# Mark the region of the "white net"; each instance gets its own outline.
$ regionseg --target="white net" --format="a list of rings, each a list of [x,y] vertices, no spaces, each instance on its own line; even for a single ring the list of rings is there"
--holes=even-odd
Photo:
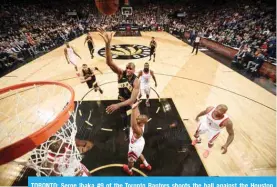
[[[61,118],[57,118],[60,113],[65,110],[72,98],[72,92],[74,91],[63,86],[59,83],[55,84],[56,83],[35,83],[21,88],[12,89],[4,93],[0,94],[0,152],[1,162],[6,163],[2,160],[9,160],[10,155],[2,150],[7,150],[6,148],[29,137],[33,136],[37,132],[46,129],[43,134],[37,134],[37,137],[27,141],[19,147],[13,149],[9,149],[11,155],[17,155],[15,162],[27,164],[27,166],[36,170],[38,176],[46,175],[47,176],[53,175],[64,176],[73,176],[78,175],[82,167],[81,161],[82,157],[76,145],[75,138],[77,131],[77,127],[75,123],[76,119],[76,112],[71,112],[69,119],[66,117],[62,127],[57,129],[50,134],[50,129],[49,124],[54,124],[51,128],[57,124],[55,120],[61,121]],[[45,142],[36,143],[37,139],[42,139],[43,136]],[[27,150],[30,146],[27,144],[34,144],[33,150]],[[0,89],[0,93],[4,90]],[[23,153],[20,156],[19,152]]]
[[[76,115],[73,113],[67,123],[63,125],[61,129],[57,133],[51,137],[37,148],[32,151],[29,161],[28,166],[36,170],[38,177],[43,175],[48,176],[74,176],[78,175],[83,170],[81,162],[82,157],[75,142],[75,138],[77,133],[77,128],[75,123],[75,119]]]

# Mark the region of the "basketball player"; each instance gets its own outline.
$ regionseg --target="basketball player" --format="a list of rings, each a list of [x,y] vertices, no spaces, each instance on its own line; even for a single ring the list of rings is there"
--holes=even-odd
[[[70,46],[68,42],[66,44],[66,48],[64,49],[64,53],[67,61],[69,65],[70,62],[73,66],[74,65],[76,72],[78,72],[77,63],[76,56],[77,56],[81,59],[80,55],[78,55],[74,49],[72,49],[74,48]]]
[[[157,87],[157,82],[153,71],[149,69],[149,63],[145,63],[144,65],[144,69],[139,72],[138,77],[139,79],[140,77],[140,84],[141,88],[139,98],[143,97],[142,96],[142,93],[145,93],[146,95],[146,106],[149,107],[150,107],[150,104],[149,99],[151,87],[150,86],[150,78],[152,77],[155,83],[155,87]]]
[[[88,67],[87,64],[83,64],[82,67],[81,79],[81,83],[82,83],[86,82],[88,86],[89,90],[90,89],[94,86],[95,93],[98,89],[100,93],[103,94],[103,91],[102,90],[98,85],[96,81],[96,77],[93,70]],[[102,72],[96,67],[93,69],[96,70],[100,72],[102,75]]]
[[[150,43],[150,57],[149,61],[151,61],[151,58],[153,54],[154,59],[153,57],[153,62],[155,62],[156,50],[157,44],[154,37],[152,37],[152,39]]]
[[[100,28],[98,28],[99,33],[100,31],[100,36],[104,39],[106,46],[106,61],[107,65],[111,68],[112,71],[118,75],[119,91],[119,97],[120,103],[111,105],[107,107],[107,113],[111,113],[120,108],[124,106],[130,106],[135,102],[137,97],[139,93],[140,84],[138,79],[136,75],[135,74],[135,64],[130,62],[131,63],[128,63],[125,70],[122,69],[115,64],[112,59],[112,55],[111,51],[110,46],[112,39],[112,34],[108,34],[104,29]]]
[[[124,164],[123,169],[127,174],[132,175],[133,175],[133,173],[132,168],[139,157],[143,164],[140,164],[140,168],[143,169],[150,171],[152,168],[150,164],[148,164],[145,158],[142,153],[144,148],[145,142],[145,140],[143,136],[144,130],[144,128],[148,121],[148,117],[146,115],[140,114],[140,112],[138,106],[141,101],[137,101],[132,107],[131,120],[131,125],[129,141],[128,160],[128,165]]]
[[[118,84],[119,94],[118,98],[120,101],[119,103],[110,105],[106,109],[106,111],[109,115],[120,108],[121,116],[123,120],[124,130],[128,130],[128,118],[127,111],[130,110],[132,105],[136,100],[138,96],[140,87],[140,83],[136,75],[135,74],[135,64],[131,62],[127,64],[126,69],[124,70],[120,68],[114,63],[112,59],[112,55],[110,47],[112,39],[112,34],[110,34],[106,33],[104,29],[100,28],[98,28],[99,33],[100,31],[100,36],[104,39],[106,47],[106,61],[107,65],[111,68],[112,71],[118,75]],[[126,139],[128,139],[129,135],[128,131],[124,131],[128,134],[126,134]]]
[[[203,134],[207,132],[208,132],[208,149],[205,150],[204,155],[203,153],[204,158],[207,158],[210,152],[215,140],[219,135],[221,131],[222,128],[226,127],[226,129],[229,135],[227,139],[227,142],[220,148],[224,151],[222,151],[222,154],[226,154],[228,146],[233,142],[234,136],[233,124],[226,113],[228,109],[226,105],[221,104],[216,107],[209,107],[205,110],[199,113],[196,118],[196,121],[199,121],[199,117],[203,116],[204,117],[200,120],[198,128],[195,133],[194,136],[196,139],[192,141],[192,145],[196,145],[197,143],[201,143],[201,138],[200,140],[199,134]]]
[[[88,45],[88,48],[90,52],[92,60],[94,57],[93,53],[94,55],[94,43],[91,33],[90,35],[90,31],[87,35],[87,37],[86,37],[84,45],[85,45],[87,41]]]
[[[52,142],[49,146],[49,151],[47,157],[47,161],[43,163],[44,171],[50,176],[61,176],[61,172],[62,173],[67,177],[66,173],[72,173],[74,168],[70,167],[71,166],[78,165],[76,166],[81,165],[81,168],[78,168],[74,170],[75,176],[89,176],[90,174],[87,168],[78,160],[77,159],[73,153],[72,155],[72,147],[66,143],[65,143],[60,139],[55,141],[55,137],[52,137]],[[78,149],[81,154],[86,152],[92,148],[93,147],[93,143],[89,141],[82,140],[76,139],[75,142]],[[48,168],[50,169],[45,169]]]
[[[197,33],[194,41],[193,42],[193,49],[191,53],[193,53],[196,48],[196,53],[195,53],[197,56],[199,46],[201,39],[200,35]]]

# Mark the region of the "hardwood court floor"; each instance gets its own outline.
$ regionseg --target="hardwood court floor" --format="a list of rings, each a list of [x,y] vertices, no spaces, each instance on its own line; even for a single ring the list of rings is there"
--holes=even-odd
[[[192,48],[180,40],[165,32],[143,32],[141,37],[114,37],[112,44],[136,44],[148,46],[153,35],[158,43],[156,62],[150,62],[150,68],[155,72],[158,83],[156,90],[161,98],[172,98],[180,115],[184,119],[188,119],[185,124],[188,132],[192,138],[197,125],[194,119],[197,114],[208,106],[223,103],[229,107],[228,113],[234,124],[235,136],[235,140],[230,146],[226,155],[222,155],[219,148],[226,142],[227,134],[224,129],[217,140],[209,158],[204,159],[202,154],[207,145],[205,135],[201,145],[196,147],[209,176],[218,176],[249,175],[253,176],[262,175],[276,175],[276,109],[275,96],[259,86],[208,56],[200,52],[196,55],[191,54]],[[76,93],[75,100],[80,100],[88,91],[86,84],[81,84],[72,66],[67,64],[63,54],[63,46],[41,57],[1,78],[0,83],[1,88],[7,86],[28,81],[51,80],[59,81],[71,85]],[[97,54],[98,50],[104,47],[102,39],[97,33],[93,33],[94,41],[96,45],[95,58],[91,59],[87,48],[84,44],[85,35],[70,42],[82,57],[79,61],[79,68],[82,63],[86,63],[90,66],[97,66],[104,74],[97,74],[97,78],[104,91],[103,95],[91,91],[85,98],[85,100],[110,100],[117,98],[117,91],[116,76],[105,63],[105,59]],[[20,169],[16,164],[1,166],[0,178],[2,179],[0,185],[10,185]],[[146,57],[141,59],[131,60],[114,60],[120,67],[124,68],[127,63],[131,61],[136,64],[136,71],[142,69],[144,64],[150,58]],[[156,94],[152,92],[151,98],[157,98]]]

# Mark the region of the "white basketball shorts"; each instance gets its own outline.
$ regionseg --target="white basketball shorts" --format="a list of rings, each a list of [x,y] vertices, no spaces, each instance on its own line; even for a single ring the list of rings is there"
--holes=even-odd
[[[218,130],[210,128],[206,120],[201,120],[199,123],[199,125],[197,131],[199,134],[203,134],[207,132],[208,134],[208,140],[210,144],[214,144],[213,143],[219,135],[220,134],[220,130]]]
[[[145,141],[143,137],[139,138],[139,139],[132,143],[132,140],[130,136],[129,150],[128,153],[128,161],[135,162],[136,162],[138,158],[139,158],[143,151],[145,143]]]

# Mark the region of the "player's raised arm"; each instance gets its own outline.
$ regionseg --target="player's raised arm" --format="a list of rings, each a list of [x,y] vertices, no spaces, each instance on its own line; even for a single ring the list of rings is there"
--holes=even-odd
[[[113,34],[112,33],[108,34],[104,29],[100,28],[98,28],[99,33],[100,31],[100,36],[102,37],[105,42],[106,59],[106,64],[110,67],[113,72],[119,75],[123,74],[123,70],[120,68],[113,62],[112,57],[111,49],[110,47],[112,39]]]
[[[131,128],[133,129],[134,133],[140,136],[143,133],[142,128],[139,127],[137,121],[138,116],[140,116],[140,112],[138,106],[141,101],[137,101],[132,107],[131,120]]]

